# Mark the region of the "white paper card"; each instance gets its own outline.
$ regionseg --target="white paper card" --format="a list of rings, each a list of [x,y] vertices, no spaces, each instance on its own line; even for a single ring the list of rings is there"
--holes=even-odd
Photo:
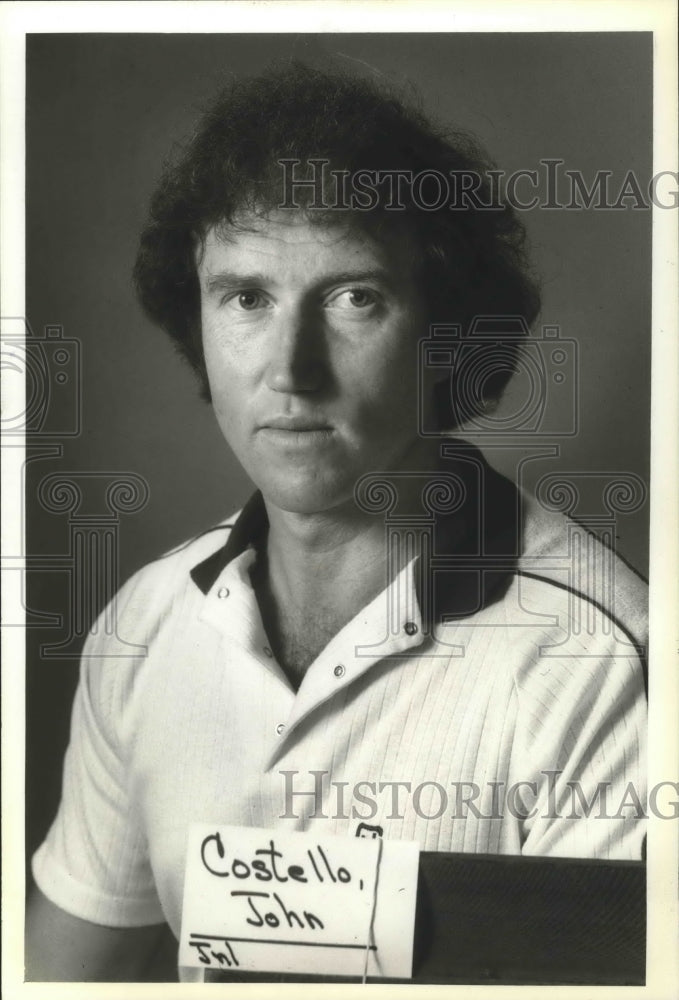
[[[404,979],[411,977],[415,907],[420,847],[416,843],[269,830],[259,828],[193,824],[189,831],[179,958],[180,965],[211,969],[341,976],[363,976],[369,946],[367,976]]]

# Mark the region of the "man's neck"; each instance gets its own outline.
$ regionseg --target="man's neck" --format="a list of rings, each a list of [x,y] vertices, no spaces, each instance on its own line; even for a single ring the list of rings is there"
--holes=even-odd
[[[370,515],[344,516],[335,511],[330,515],[299,515],[269,509],[269,533],[265,552],[266,574],[273,594],[281,606],[293,614],[314,614],[314,610],[334,609],[340,618],[348,620],[369,600],[385,587],[387,579],[384,526],[380,519]]]
[[[352,499],[344,505],[327,512],[304,514],[283,511],[267,503],[269,534],[259,553],[252,577],[267,634],[280,663],[297,686],[308,667],[333,637],[392,581],[416,553],[408,545],[387,553],[384,517],[361,510]],[[405,477],[399,499],[399,510],[420,514],[422,481]],[[414,495],[406,495],[409,487]]]

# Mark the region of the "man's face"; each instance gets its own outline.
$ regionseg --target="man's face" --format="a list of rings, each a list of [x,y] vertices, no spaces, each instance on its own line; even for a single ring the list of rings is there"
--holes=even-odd
[[[277,212],[265,218],[243,218],[241,226],[224,235],[211,229],[198,262],[204,351],[214,408],[221,430],[245,470],[269,502],[284,510],[305,513],[328,511],[351,499],[356,481],[366,472],[421,466],[425,443],[418,435],[418,401],[417,343],[426,333],[423,306],[403,248],[396,242],[388,249],[344,226],[311,224],[303,213]]]

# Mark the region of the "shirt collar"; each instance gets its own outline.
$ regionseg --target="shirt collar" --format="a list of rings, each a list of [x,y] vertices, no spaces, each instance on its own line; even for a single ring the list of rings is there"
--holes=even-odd
[[[466,496],[462,508],[451,516],[439,515],[435,521],[433,565],[438,567],[431,575],[431,593],[429,602],[424,602],[429,623],[447,621],[471,616],[501,598],[511,581],[520,554],[521,516],[519,490],[511,481],[494,470],[476,447],[465,442],[451,442],[443,446],[442,455],[455,461],[464,481]],[[208,593],[226,566],[250,546],[264,537],[268,529],[268,519],[262,494],[257,490],[242,509],[224,545],[191,570],[191,578],[204,594]]]
[[[197,565],[191,571],[191,576],[194,582],[204,594],[208,593],[226,566],[256,541],[265,535],[268,530],[268,519],[261,491],[256,491],[242,509],[223,546]]]

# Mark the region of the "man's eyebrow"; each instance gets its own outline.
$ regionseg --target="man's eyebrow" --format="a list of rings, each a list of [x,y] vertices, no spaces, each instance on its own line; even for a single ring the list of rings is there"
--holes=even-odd
[[[260,286],[266,283],[266,276],[260,272],[253,272],[243,273],[228,271],[220,271],[220,272],[208,275],[205,282],[205,288],[207,292],[218,291],[238,287],[243,287]]]
[[[358,283],[365,281],[379,282],[385,286],[392,288],[399,284],[398,278],[385,268],[358,268],[332,272],[319,276],[315,284],[319,290],[335,285]],[[207,293],[237,288],[266,287],[272,279],[262,272],[249,272],[221,271],[207,276],[205,282],[205,289]]]
[[[362,281],[375,281],[391,287],[399,283],[394,275],[388,270],[384,268],[357,268],[336,272],[323,276],[319,283],[322,286],[329,285],[358,283]]]

